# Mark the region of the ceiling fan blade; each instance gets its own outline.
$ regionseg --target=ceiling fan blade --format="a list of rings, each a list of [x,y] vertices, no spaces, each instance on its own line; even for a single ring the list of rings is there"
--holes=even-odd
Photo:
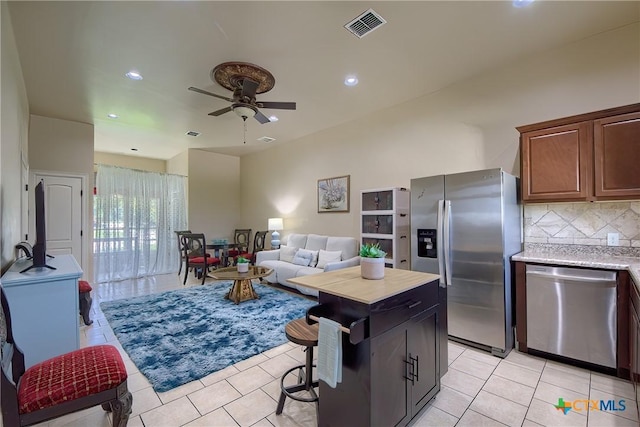
[[[294,102],[260,102],[256,104],[262,108],[279,109],[292,110],[296,110],[296,103]]]
[[[207,115],[214,116],[219,116],[230,111],[232,111],[232,107],[230,106],[210,113]]]
[[[270,121],[268,117],[267,117],[259,111],[257,111],[254,117],[254,118],[262,124],[269,123]]]
[[[189,87],[188,90],[211,96],[232,102],[233,102],[233,99],[220,95],[209,92],[195,87]]]
[[[259,85],[258,83],[252,80],[245,77],[243,80],[242,87],[242,95],[243,97],[247,97],[250,99],[254,99]]]

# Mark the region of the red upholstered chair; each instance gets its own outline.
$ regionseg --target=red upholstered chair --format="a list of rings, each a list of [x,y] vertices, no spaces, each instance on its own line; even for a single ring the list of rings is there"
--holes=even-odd
[[[92,290],[92,288],[88,282],[84,280],[78,280],[79,292],[79,310],[82,317],[85,325],[90,325],[94,322],[90,318],[89,314],[92,303],[92,299],[90,293]]]
[[[178,277],[181,273],[182,267],[185,262],[184,253],[182,249],[181,236],[182,234],[191,233],[191,230],[184,230],[180,231],[173,231],[176,233],[178,242],[178,246],[180,258],[180,264],[179,266]]]
[[[239,246],[229,249],[228,254],[229,259],[235,260],[241,253],[245,253],[249,251],[250,238],[252,229],[235,229],[234,234],[234,243]]]
[[[197,277],[202,277],[202,284],[204,284],[209,268],[220,266],[220,259],[215,257],[208,253],[206,253],[206,240],[203,233],[185,233],[181,235],[182,248],[186,261],[186,269],[183,284],[186,284],[188,274],[190,269],[193,269]]]
[[[251,264],[255,264],[256,253],[260,251],[264,250],[265,241],[266,239],[266,235],[269,231],[257,231],[254,237],[253,251],[251,252],[247,251],[238,255],[248,259],[249,259]]]
[[[1,367],[2,375],[0,387],[3,422],[5,426],[26,426],[38,423],[70,413],[100,405],[106,410],[112,412],[112,427],[125,427],[131,414],[132,396],[127,387],[127,372],[123,361],[117,349],[110,345],[92,346],[67,353],[41,362],[25,370],[23,354],[14,341],[8,303],[3,289],[0,289],[2,309],[2,360]]]

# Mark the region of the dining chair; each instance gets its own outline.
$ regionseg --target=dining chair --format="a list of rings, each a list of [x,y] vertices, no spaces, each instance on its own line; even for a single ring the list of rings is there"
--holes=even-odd
[[[131,414],[132,394],[128,391],[126,367],[118,350],[113,345],[96,345],[69,352],[38,363],[25,370],[24,354],[14,340],[9,305],[4,290],[0,288],[2,311],[0,334],[2,353],[0,390],[3,424],[7,426],[28,426],[99,405],[107,411],[112,412],[112,427],[125,427]]]
[[[188,274],[190,269],[193,269],[197,277],[202,279],[202,284],[204,284],[209,268],[219,266],[221,261],[220,258],[215,257],[206,252],[206,239],[204,233],[185,233],[181,235],[182,248],[186,266],[183,284],[186,284]]]
[[[250,260],[251,264],[255,265],[256,253],[264,250],[266,238],[268,231],[259,231],[255,233],[253,247],[253,251],[240,254],[242,256]]]
[[[191,230],[185,230],[177,231],[177,230],[173,232],[175,232],[177,236],[179,253],[179,258],[180,264],[179,266],[178,277],[181,273],[182,267],[185,262],[184,253],[182,248],[181,239],[181,235],[187,233],[191,233]]]
[[[234,234],[234,242],[237,246],[228,250],[228,255],[229,259],[233,259],[235,264],[236,259],[241,253],[245,253],[249,252],[249,247],[251,235],[251,229],[235,229]]]

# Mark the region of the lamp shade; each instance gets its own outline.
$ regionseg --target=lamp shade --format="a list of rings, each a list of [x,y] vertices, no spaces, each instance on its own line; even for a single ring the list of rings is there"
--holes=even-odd
[[[283,219],[281,218],[269,218],[268,221],[268,230],[272,230],[276,231],[283,230]]]

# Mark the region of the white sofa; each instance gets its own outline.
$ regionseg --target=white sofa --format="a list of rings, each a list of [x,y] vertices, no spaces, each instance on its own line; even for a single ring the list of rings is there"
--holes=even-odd
[[[291,234],[284,239],[284,243],[280,249],[261,251],[256,254],[256,265],[268,267],[274,270],[265,280],[271,283],[276,283],[296,289],[302,293],[309,295],[318,296],[318,291],[287,282],[291,278],[308,275],[360,265],[359,248],[359,243],[357,239],[349,237],[337,237],[312,234]]]

